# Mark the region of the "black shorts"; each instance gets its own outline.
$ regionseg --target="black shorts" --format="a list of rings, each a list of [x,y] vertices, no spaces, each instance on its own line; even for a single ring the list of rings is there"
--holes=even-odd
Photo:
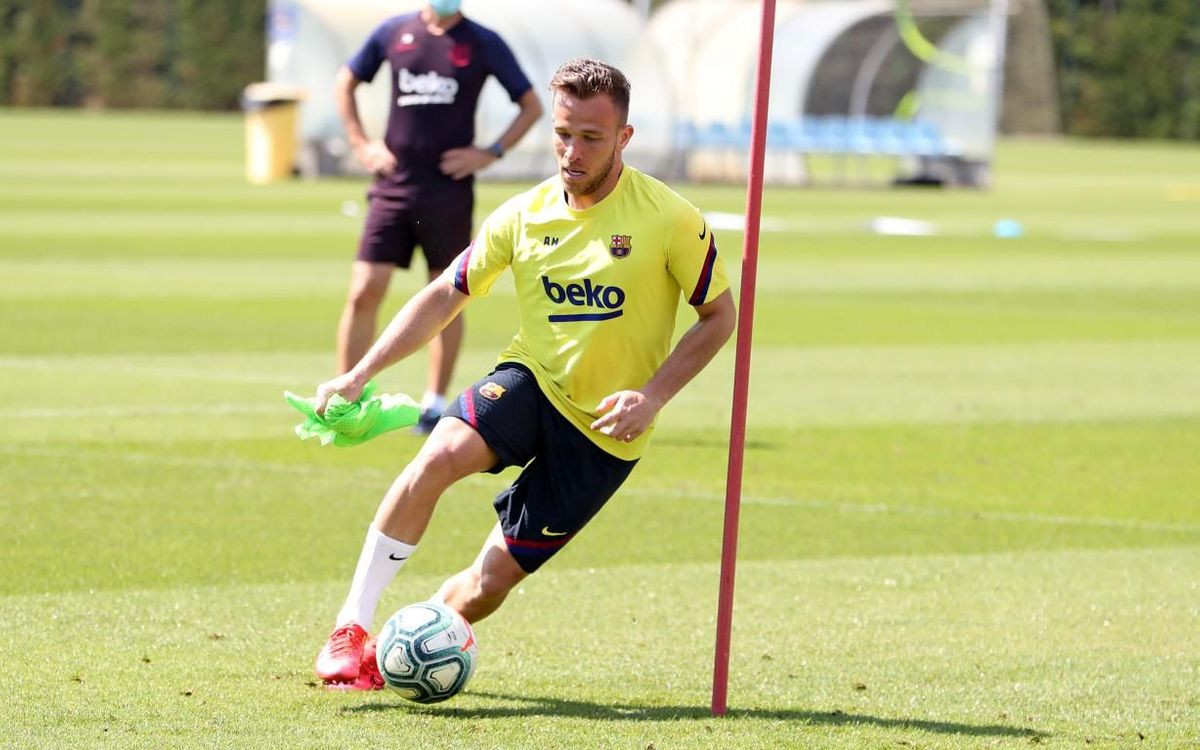
[[[421,247],[429,269],[439,271],[449,266],[461,251],[470,243],[474,194],[470,184],[430,193],[398,195],[383,193],[374,189],[368,192],[368,212],[357,255],[358,260],[375,263],[389,263],[401,268],[409,268],[416,245]]]
[[[496,496],[494,504],[509,552],[527,574],[535,571],[570,541],[613,495],[638,462],[622,460],[599,448],[549,402],[530,371],[521,365],[505,363],[463,393],[447,410],[445,414],[465,421],[479,433],[500,459],[490,471],[495,474],[509,466],[525,466],[515,482]]]

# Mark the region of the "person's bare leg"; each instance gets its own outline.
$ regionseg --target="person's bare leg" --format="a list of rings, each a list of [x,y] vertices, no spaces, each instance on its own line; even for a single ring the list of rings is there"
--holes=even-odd
[[[374,341],[378,314],[388,288],[394,269],[394,265],[383,263],[372,263],[356,260],[353,265],[349,292],[338,326],[337,351],[337,371],[342,374],[352,368],[366,352]]]
[[[497,461],[496,455],[477,432],[463,421],[451,418],[440,421],[421,449],[392,484],[381,502],[373,522],[375,527],[388,536],[413,545],[418,543],[429,523],[435,506],[442,493],[452,484],[465,476],[490,469]]]
[[[437,598],[460,613],[468,622],[475,623],[493,613],[504,601],[510,591],[528,575],[518,564],[507,549],[498,523],[493,529],[472,565],[447,579],[438,590]]]
[[[426,392],[444,396],[447,392],[460,351],[465,331],[465,322],[461,312],[430,341]],[[441,274],[441,269],[429,271],[431,281]]]

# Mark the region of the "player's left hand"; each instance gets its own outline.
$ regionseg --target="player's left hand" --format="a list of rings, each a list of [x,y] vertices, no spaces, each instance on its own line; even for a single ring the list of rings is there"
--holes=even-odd
[[[442,172],[456,180],[462,180],[496,161],[496,157],[486,150],[471,146],[459,148],[449,149],[441,154],[440,167]]]
[[[644,433],[651,425],[661,406],[641,391],[623,390],[612,394],[604,398],[597,407],[597,411],[604,414],[591,424],[590,428],[622,442],[631,442]]]

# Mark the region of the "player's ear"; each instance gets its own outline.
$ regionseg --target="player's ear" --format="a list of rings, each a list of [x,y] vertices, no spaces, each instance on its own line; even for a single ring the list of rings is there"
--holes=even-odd
[[[633,126],[627,123],[619,128],[618,133],[617,145],[618,149],[624,149],[627,145],[632,137],[634,130]]]

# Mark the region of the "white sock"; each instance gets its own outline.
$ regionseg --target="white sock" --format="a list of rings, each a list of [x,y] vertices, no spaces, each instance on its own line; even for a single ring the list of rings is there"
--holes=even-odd
[[[376,529],[372,523],[369,527],[346,600],[337,617],[336,626],[341,627],[354,622],[370,631],[377,605],[383,590],[399,571],[409,557],[414,553],[416,546],[388,537]]]
[[[447,399],[443,394],[426,391],[421,402],[421,407],[422,411],[431,411],[434,413],[440,414],[444,412],[447,406]]]

